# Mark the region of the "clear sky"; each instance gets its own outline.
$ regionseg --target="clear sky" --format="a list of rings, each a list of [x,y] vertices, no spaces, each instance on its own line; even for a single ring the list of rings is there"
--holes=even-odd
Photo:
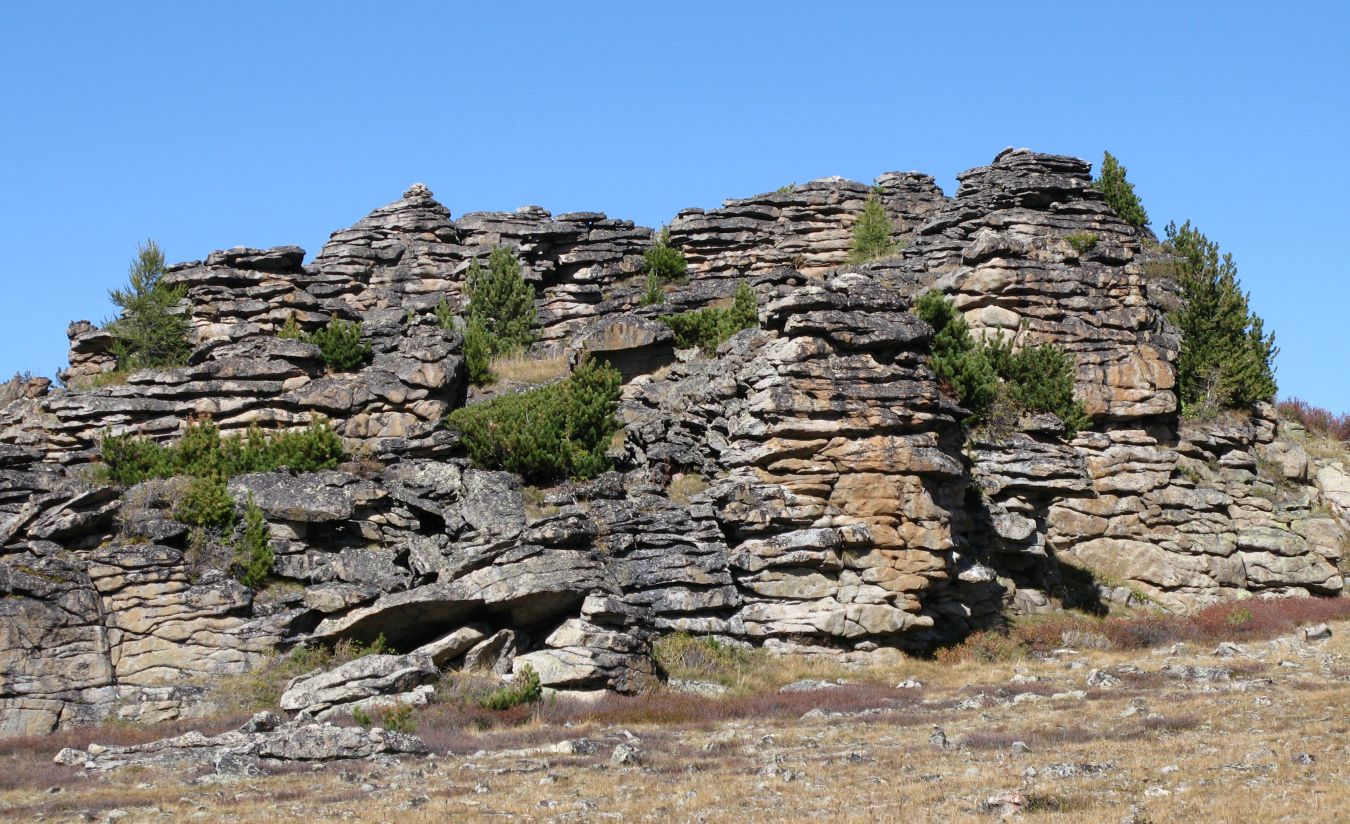
[[[538,204],[555,211],[597,210],[656,226],[678,211],[832,174],[867,181],[884,171],[917,169],[934,174],[950,195],[957,171],[987,163],[1006,145],[1099,159],[1106,148],[1122,159],[1157,228],[1188,218],[1234,256],[1255,308],[1277,334],[1280,393],[1350,412],[1350,288],[1344,244],[1350,181],[1350,62],[1345,43],[1350,17],[1343,3],[1041,3],[751,2],[612,3],[290,2],[37,3],[0,0],[0,281],[4,286],[0,370],[51,374],[65,362],[67,321],[108,318],[107,289],[121,284],[138,241],[153,237],[172,260],[199,259],[218,247],[299,244],[313,254],[329,235],[422,181],[455,213]]]

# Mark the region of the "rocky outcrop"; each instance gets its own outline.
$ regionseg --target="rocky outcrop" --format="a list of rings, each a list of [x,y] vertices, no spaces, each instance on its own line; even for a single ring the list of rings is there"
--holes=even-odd
[[[1179,293],[1158,271],[1155,239],[1121,222],[1092,188],[1085,162],[1013,149],[964,174],[952,199],[920,173],[886,173],[872,186],[831,178],[676,216],[670,241],[687,255],[690,275],[647,302],[641,264],[653,232],[594,212],[553,216],[538,207],[455,217],[421,185],[332,237],[310,264],[298,247],[228,249],[170,269],[169,280],[184,287],[195,347],[186,367],[133,373],[117,385],[110,337],[86,322],[71,325],[71,390],[16,379],[0,398],[0,733],[36,733],[109,716],[151,721],[206,712],[213,685],[295,645],[384,641],[402,654],[375,654],[291,682],[281,706],[304,720],[425,702],[448,668],[518,675],[528,664],[546,688],[638,690],[658,676],[649,654],[656,635],[681,631],[789,652],[851,656],[929,647],[995,621],[1004,612],[1147,603],[1181,611],[1232,596],[1339,593],[1350,515],[1350,462],[1313,456],[1266,405],[1203,424],[1180,419],[1173,385],[1179,340],[1166,315]],[[516,476],[471,467],[442,421],[449,410],[487,395],[465,385],[461,335],[441,326],[434,307],[460,308],[467,269],[502,243],[516,250],[536,293],[542,337],[529,354],[563,364],[588,354],[611,361],[625,376],[613,473],[547,490],[526,489]],[[263,472],[231,478],[230,494],[262,509],[275,559],[272,582],[256,592],[235,581],[233,535],[195,535],[173,516],[182,478],[119,489],[90,482],[103,432],[175,439],[189,417],[209,417],[227,433],[329,420],[354,460],[323,473]],[[1072,354],[1091,427],[1070,438],[1053,416],[1027,417],[1000,430],[971,431],[926,364],[932,330],[908,312],[915,298],[932,287],[946,292],[979,335],[1009,334],[1017,346],[1051,340]],[[679,349],[660,315],[725,304],[742,282],[755,290],[761,327],[732,336],[713,356]],[[277,337],[289,318],[310,331],[334,317],[360,321],[372,358],[352,373],[331,373],[312,344]],[[848,267],[851,226],[873,190],[894,222],[895,257]],[[323,752],[380,752],[376,734],[296,725]],[[269,744],[249,737],[167,748],[260,757]]]
[[[141,745],[127,746],[90,745],[86,750],[64,749],[56,755],[55,762],[66,766],[81,767],[87,772],[100,773],[128,767],[169,769],[208,768],[215,776],[243,776],[264,774],[274,769],[300,764],[369,758],[374,755],[422,754],[428,751],[426,744],[414,736],[377,728],[343,727],[325,723],[286,722],[270,712],[261,712],[237,730],[209,736],[194,732]]]

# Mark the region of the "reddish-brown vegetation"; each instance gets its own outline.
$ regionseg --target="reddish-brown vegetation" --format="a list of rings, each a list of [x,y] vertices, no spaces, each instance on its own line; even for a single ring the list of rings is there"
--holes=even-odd
[[[1123,650],[1144,649],[1178,642],[1215,643],[1226,641],[1240,642],[1270,638],[1309,624],[1350,618],[1350,598],[1305,598],[1252,599],[1213,605],[1188,616],[1158,615],[1098,618],[1071,613],[1016,622],[1006,630],[974,633],[960,644],[937,651],[935,658],[942,663],[1011,660],[1025,655],[1046,653],[1058,648],[1084,646]]]
[[[1323,436],[1343,441],[1350,441],[1350,413],[1338,415],[1324,408],[1313,406],[1298,398],[1292,398],[1278,402],[1277,407],[1283,416],[1297,421],[1310,431]]]

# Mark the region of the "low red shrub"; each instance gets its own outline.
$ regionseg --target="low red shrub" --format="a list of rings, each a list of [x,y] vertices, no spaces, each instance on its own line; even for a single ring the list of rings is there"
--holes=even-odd
[[[1277,407],[1282,415],[1297,421],[1310,431],[1328,437],[1343,441],[1350,441],[1350,413],[1338,415],[1326,409],[1314,406],[1298,398],[1292,398],[1278,402]]]

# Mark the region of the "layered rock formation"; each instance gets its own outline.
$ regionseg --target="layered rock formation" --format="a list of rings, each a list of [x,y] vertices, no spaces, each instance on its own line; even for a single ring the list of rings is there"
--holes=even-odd
[[[549,688],[637,690],[659,676],[649,654],[656,635],[679,630],[800,653],[860,656],[927,647],[995,621],[1001,613],[1148,601],[1178,611],[1230,596],[1340,592],[1350,494],[1346,464],[1310,456],[1267,406],[1202,424],[1179,419],[1173,386],[1179,339],[1165,317],[1178,291],[1146,264],[1160,255],[1150,235],[1122,223],[1091,188],[1087,163],[1018,149],[964,175],[953,199],[919,173],[887,173],[874,184],[904,248],[891,260],[846,267],[852,225],[870,188],[832,178],[677,216],[670,235],[690,260],[690,276],[655,306],[642,306],[641,256],[654,232],[595,213],[552,216],[538,207],[455,218],[420,185],[331,239],[309,265],[298,248],[228,250],[171,269],[170,278],[186,287],[195,348],[187,367],[130,374],[124,384],[50,391],[38,381],[7,390],[0,432],[0,732],[34,732],[106,716],[151,720],[209,711],[209,687],[295,645],[384,640],[405,655],[374,656],[291,685],[284,709],[322,719],[391,701],[425,701],[440,670],[453,667],[508,673],[529,665]],[[461,335],[437,323],[434,306],[458,307],[469,263],[501,243],[515,248],[536,291],[543,332],[533,357],[604,356],[625,373],[614,473],[548,490],[525,489],[517,477],[470,466],[442,421],[447,411],[480,397],[465,386]],[[229,482],[235,500],[253,499],[267,519],[276,558],[273,583],[255,593],[230,576],[230,547],[193,539],[172,514],[181,478],[119,489],[89,481],[102,434],[130,432],[172,441],[190,416],[210,417],[226,432],[330,420],[355,460],[332,471],[242,475]],[[1061,344],[1077,362],[1077,390],[1094,424],[1068,441],[1057,418],[1027,418],[1007,433],[970,432],[925,363],[932,331],[907,310],[930,287],[947,293],[978,332]],[[712,356],[678,351],[659,314],[721,304],[744,281],[759,297],[761,328],[735,335]],[[361,321],[374,357],[355,373],[329,373],[311,344],[276,337],[288,318],[311,330],[333,316]],[[72,323],[70,383],[86,384],[115,366],[105,331]]]

